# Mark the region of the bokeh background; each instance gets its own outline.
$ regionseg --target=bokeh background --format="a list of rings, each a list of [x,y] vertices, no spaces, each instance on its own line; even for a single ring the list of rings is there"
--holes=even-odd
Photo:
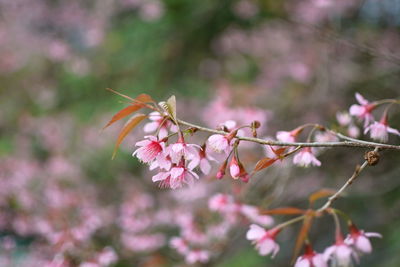
[[[226,177],[221,181],[215,181],[216,165],[210,177],[204,177],[192,188],[172,192],[159,189],[151,180],[151,173],[131,155],[136,141],[142,139],[143,132],[140,127],[125,140],[116,158],[111,160],[114,143],[122,124],[100,131],[115,112],[125,106],[126,101],[104,89],[112,88],[131,97],[145,92],[161,102],[174,93],[178,100],[178,117],[213,127],[225,120],[234,119],[243,124],[260,119],[262,136],[274,136],[277,130],[291,130],[303,123],[318,122],[340,130],[335,114],[355,103],[354,92],[361,92],[367,99],[400,98],[400,0],[210,0],[196,1],[174,0],[99,0],[95,1],[15,0],[0,0],[0,266],[7,266],[75,266],[89,262],[112,248],[117,256],[109,256],[113,266],[188,266],[184,259],[168,245],[168,239],[179,234],[179,215],[185,214],[204,229],[214,218],[207,209],[207,199],[215,193],[245,191],[241,196],[243,202],[265,208],[284,206],[307,207],[307,195],[323,187],[338,188],[351,174],[355,165],[362,161],[364,149],[344,149],[327,150],[319,156],[323,167],[303,169],[294,167],[289,163],[271,167],[246,185]],[[337,201],[336,206],[348,213],[361,228],[383,234],[383,239],[373,241],[374,252],[362,258],[361,266],[396,267],[400,265],[400,204],[399,155],[395,152],[385,152],[378,166],[366,170],[344,199]],[[205,266],[288,266],[297,228],[292,227],[280,235],[281,251],[275,260],[260,257],[244,236],[248,223],[240,222],[218,246],[212,247],[212,258]],[[328,217],[316,223],[311,233],[316,249],[320,251],[333,242],[333,225]],[[242,153],[248,170],[263,154],[264,150],[244,147]],[[400,128],[399,108],[393,108],[390,120],[392,127]],[[390,142],[399,144],[399,138],[393,137]]]

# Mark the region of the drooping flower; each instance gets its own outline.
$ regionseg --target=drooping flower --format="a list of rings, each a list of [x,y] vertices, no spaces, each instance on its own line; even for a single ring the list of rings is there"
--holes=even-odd
[[[291,131],[278,131],[276,135],[276,137],[279,141],[284,142],[291,142],[291,143],[296,141],[296,137],[302,132],[303,129],[302,126]]]
[[[386,113],[385,113],[379,122],[373,122],[372,124],[365,128],[364,133],[365,134],[369,132],[372,139],[378,140],[383,142],[387,142],[389,133],[395,134],[399,136],[400,136],[400,132],[396,129],[389,127]]]
[[[321,163],[314,155],[310,147],[305,147],[299,152],[295,155],[293,159],[293,163],[299,166],[303,167],[307,167],[311,165],[315,166],[319,166],[322,164]]]
[[[325,261],[333,260],[340,266],[349,266],[353,258],[356,262],[359,262],[359,258],[357,254],[353,249],[352,247],[345,243],[341,234],[336,235],[336,243],[333,245],[325,249],[323,256]]]
[[[294,266],[295,267],[328,267],[327,262],[324,258],[322,254],[316,253],[308,243],[305,248],[305,252],[302,256],[298,257]]]
[[[167,151],[170,157],[172,162],[178,164],[181,160],[182,158],[186,160],[198,160],[195,158],[199,157],[198,153],[196,149],[197,148],[201,149],[202,148],[198,145],[194,144],[188,144],[184,141],[182,137],[180,137],[177,142],[167,147]]]
[[[194,157],[192,161],[189,163],[188,167],[189,169],[193,169],[198,166],[199,166],[203,174],[207,175],[209,174],[211,169],[211,165],[209,161],[216,161],[208,152],[207,154],[206,145],[203,145],[199,151],[198,153],[198,157]]]
[[[139,160],[145,163],[149,163],[156,159],[156,158],[165,148],[165,141],[161,140],[160,142],[157,137],[153,136],[146,136],[144,137],[148,139],[147,140],[143,140],[136,143],[135,145],[139,147],[138,149],[133,152],[132,156],[136,156]]]
[[[222,152],[228,153],[229,152],[230,146],[232,139],[236,136],[237,132],[237,130],[235,130],[225,135],[220,134],[216,134],[212,135],[208,138],[207,142],[210,148],[219,153]]]
[[[183,184],[187,184],[191,185],[194,181],[193,177],[194,178],[198,179],[199,177],[196,173],[182,166],[173,166],[170,171],[165,172],[161,172],[156,175],[152,177],[152,182],[156,182],[160,181],[160,186],[169,188],[174,189],[182,187]]]
[[[246,238],[252,242],[254,244],[260,255],[265,256],[269,254],[272,254],[272,258],[278,253],[280,248],[279,246],[280,245],[275,242],[275,239],[277,235],[280,231],[280,229],[274,228],[270,230],[267,231],[263,228],[255,224],[251,224],[249,229],[246,235]]]
[[[351,106],[349,111],[350,115],[355,116],[362,120],[364,120],[364,127],[367,127],[369,124],[373,119],[372,111],[375,109],[376,105],[371,103],[367,100],[360,94],[356,92],[355,96],[357,100],[360,105],[354,104]]]
[[[382,238],[382,235],[378,233],[370,232],[365,232],[362,230],[357,229],[357,228],[354,224],[350,224],[349,228],[350,232],[349,234],[344,241],[347,245],[353,246],[356,250],[361,252],[364,253],[370,253],[372,252],[372,248],[371,243],[369,239],[371,237],[377,237]]]

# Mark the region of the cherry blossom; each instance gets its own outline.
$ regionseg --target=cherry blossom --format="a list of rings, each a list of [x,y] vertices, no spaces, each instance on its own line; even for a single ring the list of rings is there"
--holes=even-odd
[[[303,167],[307,167],[311,165],[315,166],[319,166],[322,164],[321,163],[314,155],[310,147],[305,147],[299,152],[295,155],[293,159],[293,163],[299,166]]]
[[[365,134],[369,132],[372,139],[378,140],[383,142],[387,142],[389,133],[395,134],[399,136],[400,136],[400,132],[396,129],[392,128],[388,126],[387,118],[387,114],[384,114],[379,122],[376,121],[372,123],[372,124],[365,128],[364,133]]]
[[[373,119],[373,116],[371,112],[376,108],[375,104],[372,104],[367,100],[360,94],[356,92],[355,96],[357,100],[360,105],[354,104],[351,106],[349,111],[350,115],[355,116],[362,120],[364,120],[364,127],[367,127]]]
[[[219,153],[222,152],[228,152],[228,151],[230,144],[230,140],[227,135],[215,134],[213,135],[211,135],[208,139],[208,144],[210,148]]]
[[[136,146],[139,146],[140,148],[133,152],[132,156],[136,156],[138,159],[144,163],[149,163],[153,161],[165,148],[165,143],[163,140],[159,141],[157,137],[151,136],[146,136],[144,137],[148,139],[147,140],[143,140],[136,143]]]
[[[181,160],[182,158],[188,160],[194,160],[198,161],[199,154],[198,153],[196,149],[197,148],[201,149],[202,148],[198,145],[194,144],[188,144],[182,139],[184,138],[179,138],[178,142],[175,143],[168,146],[166,150],[170,157],[172,162],[178,164]]]
[[[269,254],[272,254],[272,259],[278,253],[280,248],[279,246],[275,241],[276,235],[281,231],[278,229],[272,229],[267,231],[263,228],[255,224],[251,224],[246,236],[247,239],[253,242],[260,255],[265,256]]]
[[[343,241],[341,234],[336,238],[336,243],[333,245],[325,249],[323,256],[325,261],[333,260],[334,261],[340,266],[348,266],[351,262],[353,258],[356,262],[359,262],[359,258],[355,250]]]
[[[353,246],[356,250],[361,252],[364,253],[370,253],[372,252],[372,248],[371,244],[369,240],[370,237],[377,237],[382,238],[382,235],[378,233],[370,232],[365,232],[362,230],[358,230],[354,224],[351,224],[349,228],[350,229],[350,233],[346,238],[344,241],[347,245]]]
[[[156,111],[149,113],[149,119],[152,121],[147,123],[144,126],[144,132],[148,133],[152,133],[157,131],[158,129],[158,137],[160,138],[164,138],[168,136],[168,130],[170,127],[171,131],[175,132],[177,131],[177,127],[167,120],[166,121],[163,115]]]
[[[173,166],[170,171],[164,172],[160,172],[157,174],[153,176],[152,181],[155,182],[160,182],[160,186],[169,188],[174,189],[182,187],[183,184],[189,184],[189,185],[193,184],[193,178],[194,178],[198,179],[199,177],[196,173],[191,170],[181,166]]]
[[[305,248],[305,252],[303,256],[298,257],[294,266],[295,267],[328,267],[327,261],[324,258],[323,254],[316,253],[311,247],[308,243]]]

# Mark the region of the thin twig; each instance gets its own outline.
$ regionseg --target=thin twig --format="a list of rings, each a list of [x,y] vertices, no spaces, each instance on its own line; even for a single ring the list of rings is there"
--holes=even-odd
[[[340,138],[346,141],[332,142],[285,142],[270,140],[266,140],[258,138],[238,136],[234,137],[242,141],[247,141],[261,144],[275,146],[284,146],[317,147],[345,147],[372,148],[387,149],[396,150],[400,150],[400,146],[371,142],[355,139],[351,138],[335,132],[333,131],[329,131],[336,135]],[[201,131],[217,134],[225,135],[228,133],[223,131],[208,128],[197,125],[181,120],[177,119],[177,122],[182,125],[195,128]]]
[[[350,186],[359,175],[365,168],[367,165],[368,167],[368,161],[366,160],[360,167],[358,164],[353,174],[352,175],[346,182],[336,193],[329,197],[327,201],[322,207],[317,210],[317,213],[320,213],[324,211],[329,208],[334,201]],[[380,149],[376,148],[375,149],[374,151],[376,152]]]

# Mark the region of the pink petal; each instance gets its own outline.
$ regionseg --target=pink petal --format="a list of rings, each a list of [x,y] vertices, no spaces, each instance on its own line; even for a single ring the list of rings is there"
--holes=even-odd
[[[357,93],[356,92],[355,96],[357,100],[361,105],[365,105],[369,103],[369,101],[364,98],[361,94]]]
[[[266,233],[265,229],[255,224],[251,224],[250,227],[251,228],[247,231],[246,238],[249,240],[256,240],[262,238]]]

